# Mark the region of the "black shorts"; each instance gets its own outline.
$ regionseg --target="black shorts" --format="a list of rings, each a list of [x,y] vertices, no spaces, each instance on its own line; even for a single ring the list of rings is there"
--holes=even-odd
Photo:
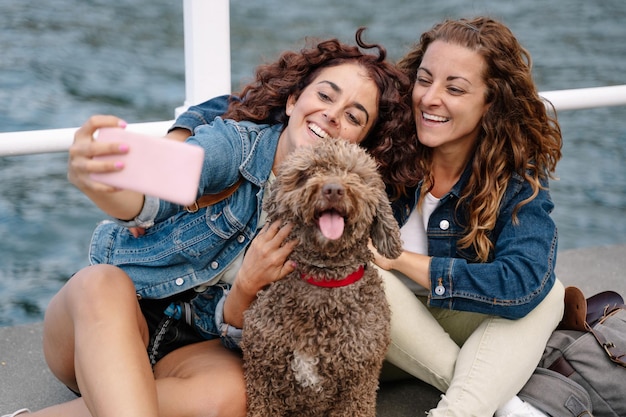
[[[193,290],[190,290],[183,293],[163,299],[143,299],[139,300],[140,307],[145,318],[148,326],[150,338],[148,348],[148,353],[152,365],[169,353],[181,347],[194,343],[207,340],[197,332],[194,327],[183,318],[179,319],[172,318],[165,314],[165,311],[173,302],[183,306],[198,294]]]

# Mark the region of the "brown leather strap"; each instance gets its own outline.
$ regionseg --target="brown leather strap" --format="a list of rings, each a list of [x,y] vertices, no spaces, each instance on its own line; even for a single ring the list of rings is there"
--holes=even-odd
[[[595,328],[587,324],[587,330],[593,335],[600,345],[605,350],[611,361],[624,367],[626,367],[626,354],[622,348],[617,346],[604,335],[597,327]],[[606,313],[607,317],[612,314],[622,309],[626,309],[626,306],[622,305],[614,308],[613,310]]]
[[[217,203],[227,198],[233,194],[237,189],[243,180],[240,178],[235,184],[229,187],[218,193],[214,194],[208,194],[204,195],[199,198],[191,205],[185,206],[185,210],[191,213],[195,213],[200,209]]]
[[[556,329],[561,330],[576,330],[591,333],[613,362],[626,368],[626,354],[622,347],[618,347],[603,334],[595,325],[621,309],[626,309],[622,296],[614,291],[604,291],[586,299],[579,288],[571,286],[565,289],[565,309],[563,318]],[[564,357],[560,357],[548,368],[567,377],[571,376],[575,371],[571,364]]]
[[[566,377],[568,377],[574,373],[575,369],[571,365],[564,357],[560,356],[554,363],[550,365],[548,369],[557,372]]]
[[[620,294],[613,291],[604,291],[587,298],[587,305],[586,322],[591,326],[593,326],[610,312],[623,305],[624,301]]]

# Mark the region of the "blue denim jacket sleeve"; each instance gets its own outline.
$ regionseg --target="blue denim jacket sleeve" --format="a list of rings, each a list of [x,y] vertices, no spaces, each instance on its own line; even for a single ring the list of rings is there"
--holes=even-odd
[[[228,110],[229,100],[238,98],[234,96],[226,95],[222,95],[213,98],[197,105],[191,106],[176,119],[174,124],[167,130],[169,132],[177,128],[181,128],[186,129],[193,133],[196,127],[210,123],[217,117],[225,113]],[[129,221],[114,219],[117,223],[125,227],[140,227],[149,228],[154,224],[154,220],[157,216],[159,207],[159,199],[147,195],[142,210],[135,218]]]
[[[208,124],[214,120],[216,116],[221,116],[227,111],[230,99],[236,99],[236,97],[228,95],[223,95],[211,99],[200,104],[196,105],[190,107],[178,117],[168,131],[170,131],[176,128],[182,128],[194,132],[195,128],[202,125]]]
[[[431,306],[457,310],[471,311],[513,319],[521,318],[541,302],[553,285],[556,279],[554,271],[557,247],[557,229],[550,216],[553,206],[548,190],[541,190],[536,198],[521,207],[517,214],[518,222],[514,223],[512,219],[512,211],[518,203],[531,195],[532,191],[528,182],[513,180],[505,197],[496,225],[490,237],[494,245],[489,261],[482,263],[476,262],[473,252],[465,253],[457,249],[454,256],[440,252],[435,248],[430,266],[431,292],[429,301]],[[431,216],[435,226],[442,220]]]
[[[235,123],[224,121],[217,116],[210,124],[200,126],[195,130],[195,135],[188,138],[186,142],[203,148],[205,152],[204,163],[201,174],[198,195],[209,193],[216,193],[235,183],[239,177],[239,168],[243,155],[243,143]],[[148,228],[181,212],[182,206],[149,196],[145,196],[142,210],[133,220],[125,221],[114,219],[118,224],[127,227],[141,227]]]
[[[217,305],[215,311],[215,323],[220,332],[220,338],[224,346],[233,350],[238,350],[242,337],[242,329],[237,328],[228,324],[224,320],[224,304],[229,291],[227,291],[220,300]]]
[[[134,219],[127,221],[122,220],[118,219],[112,219],[117,223],[125,227],[136,227],[149,228],[153,226],[155,222],[155,219],[158,213],[159,209],[160,200],[156,197],[146,195],[144,198],[144,204],[141,211]]]

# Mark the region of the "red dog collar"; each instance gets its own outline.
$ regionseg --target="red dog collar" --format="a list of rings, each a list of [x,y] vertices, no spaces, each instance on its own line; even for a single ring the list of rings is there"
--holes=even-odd
[[[302,273],[300,277],[308,283],[316,286],[330,288],[346,286],[358,281],[364,276],[364,266],[360,265],[358,269],[354,272],[343,278],[338,280],[333,280],[317,279],[312,276],[308,276]]]

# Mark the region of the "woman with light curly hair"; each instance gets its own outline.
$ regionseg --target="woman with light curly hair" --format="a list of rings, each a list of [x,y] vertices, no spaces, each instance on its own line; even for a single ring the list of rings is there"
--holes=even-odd
[[[564,307],[564,288],[554,274],[557,249],[557,229],[550,215],[553,207],[547,184],[561,155],[562,136],[556,119],[551,117],[537,91],[531,75],[531,57],[506,26],[490,18],[479,17],[474,19],[445,20],[422,35],[418,44],[397,64],[413,83],[412,104],[418,142],[416,161],[424,175],[423,180],[408,196],[394,202],[396,216],[401,224],[405,251],[398,259],[390,260],[377,256],[376,263],[381,267],[392,312],[392,342],[387,358],[390,362],[439,389],[444,395],[428,416],[544,416],[540,411],[516,397],[533,372],[541,357],[548,338],[561,319]]]

